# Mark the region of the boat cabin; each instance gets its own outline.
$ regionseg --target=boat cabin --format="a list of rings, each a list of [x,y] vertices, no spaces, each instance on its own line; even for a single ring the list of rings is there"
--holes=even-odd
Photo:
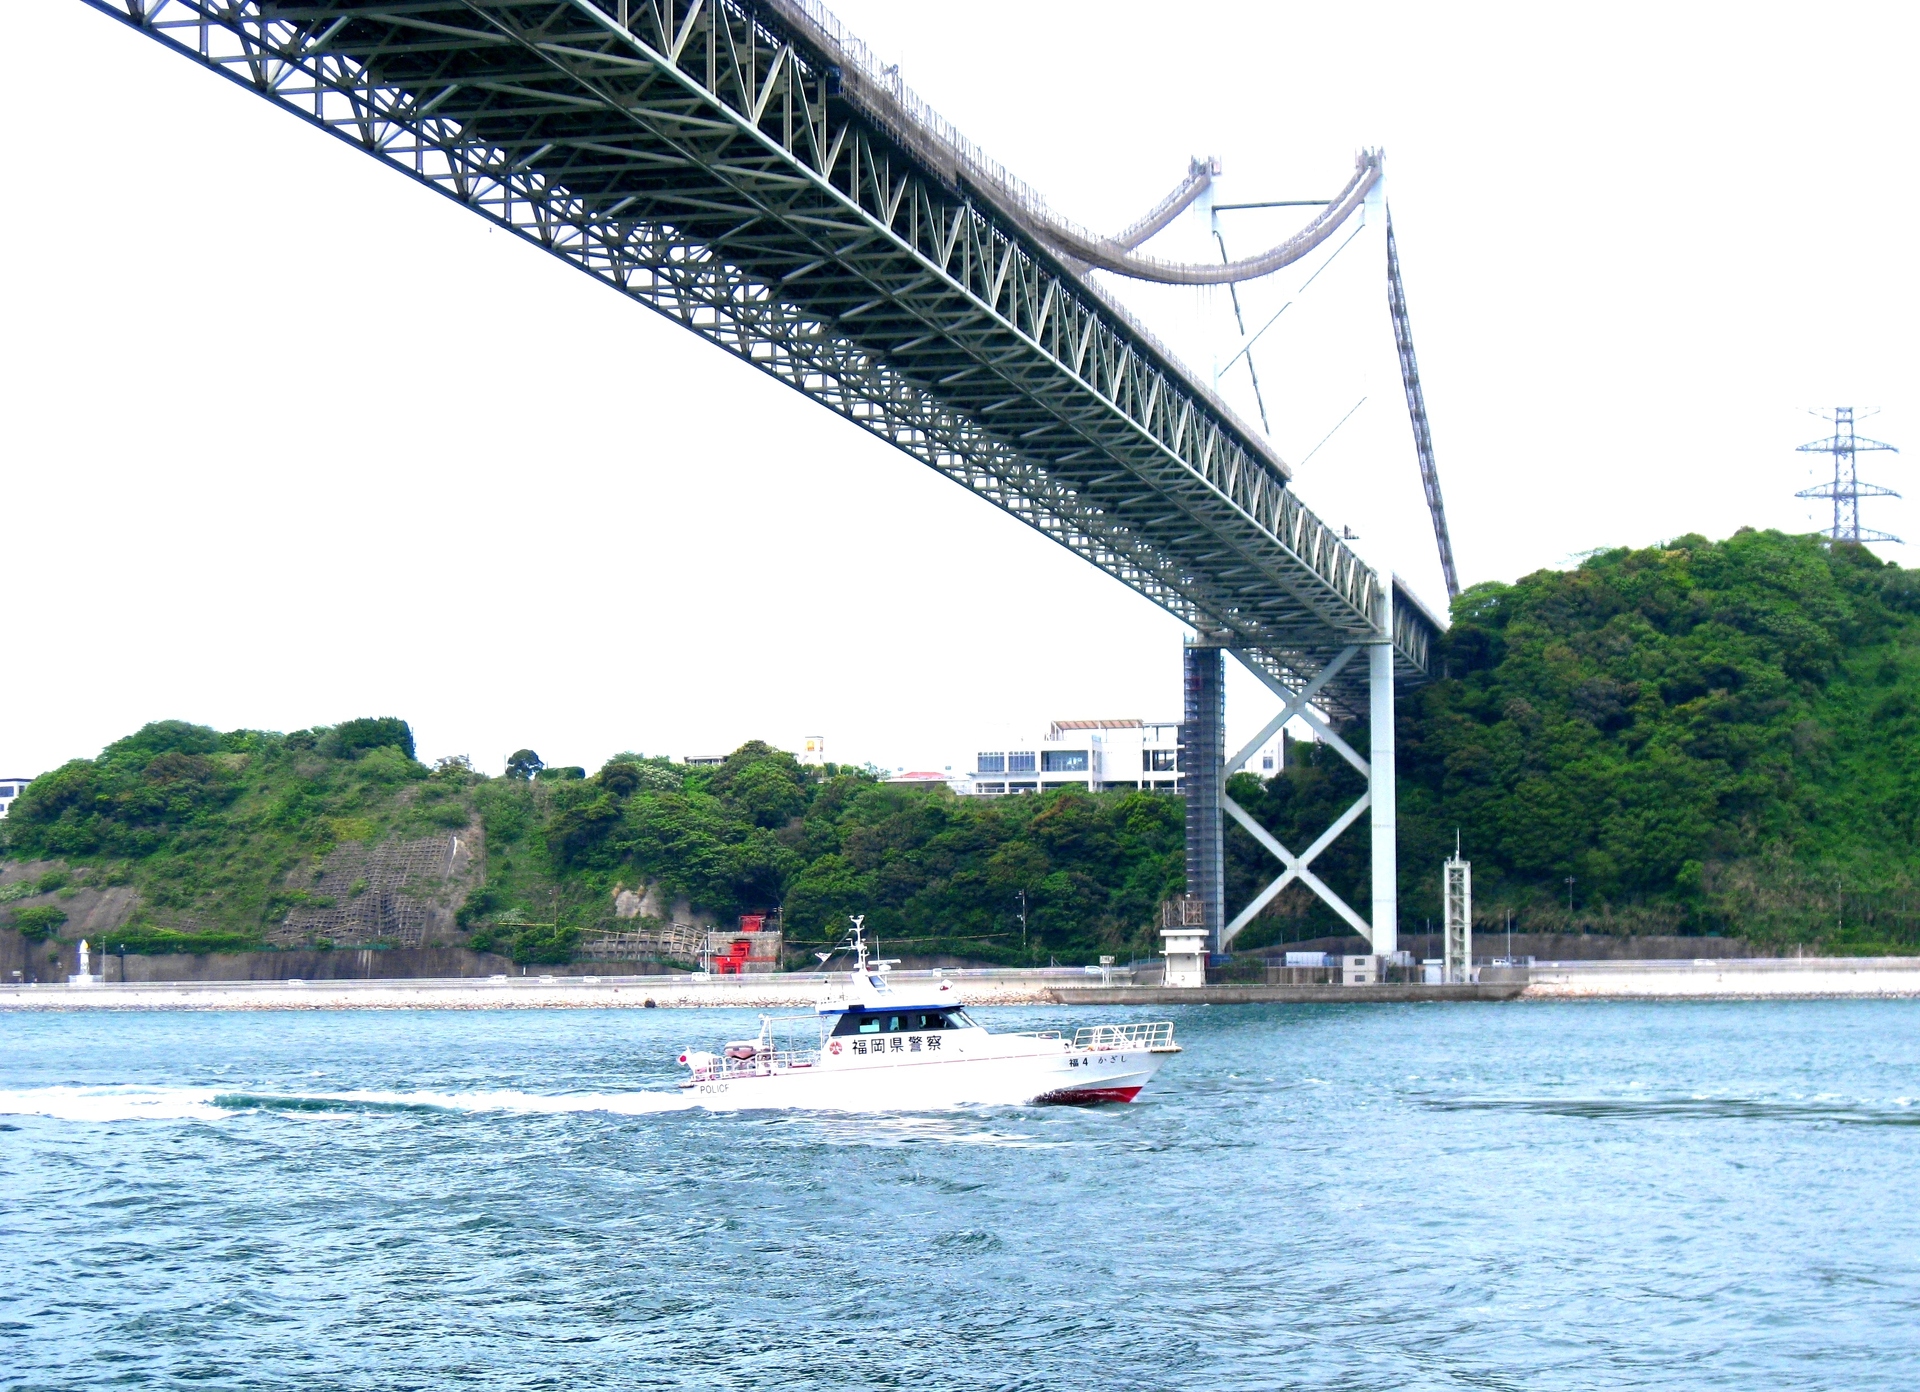
[[[928,1009],[848,1007],[829,1031],[832,1037],[937,1031],[977,1027],[958,1006]]]

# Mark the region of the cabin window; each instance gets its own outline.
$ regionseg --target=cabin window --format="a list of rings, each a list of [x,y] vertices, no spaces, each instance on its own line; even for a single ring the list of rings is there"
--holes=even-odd
[[[833,1036],[914,1033],[964,1028],[972,1023],[961,1011],[950,1009],[924,1010],[850,1011],[844,1014],[832,1032]]]

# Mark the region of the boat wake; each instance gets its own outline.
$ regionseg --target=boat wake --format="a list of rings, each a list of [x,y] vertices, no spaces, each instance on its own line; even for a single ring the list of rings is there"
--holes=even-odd
[[[652,1091],[604,1094],[542,1094],[513,1090],[462,1092],[353,1091],[307,1094],[176,1086],[51,1087],[0,1091],[0,1116],[37,1116],[66,1121],[103,1122],[146,1120],[220,1120],[247,1112],[318,1113],[560,1114],[575,1113],[642,1115],[689,1110],[697,1100],[680,1094]]]
[[[1437,1111],[1515,1111],[1599,1121],[1677,1118],[1712,1120],[1755,1120],[1891,1126],[1920,1126],[1920,1113],[1909,1098],[1895,1098],[1890,1104],[1828,1097],[1770,1099],[1726,1096],[1697,1095],[1681,1097],[1424,1098],[1423,1105]]]

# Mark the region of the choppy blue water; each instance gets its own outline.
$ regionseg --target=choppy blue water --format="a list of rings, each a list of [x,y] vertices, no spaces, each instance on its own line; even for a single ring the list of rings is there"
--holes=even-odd
[[[750,1032],[753,1017],[700,1011],[0,1015],[0,1385],[9,1388],[1278,1388],[1884,1388],[1920,1382],[1920,1003],[1782,1003],[1193,1008],[1171,1011],[1187,1049],[1133,1106],[848,1117],[655,1110],[680,1046]],[[998,1029],[1124,1018],[1120,1012],[979,1011]]]

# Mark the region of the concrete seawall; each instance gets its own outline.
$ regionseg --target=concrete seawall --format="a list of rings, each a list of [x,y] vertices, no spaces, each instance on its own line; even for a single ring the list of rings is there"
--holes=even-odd
[[[351,1008],[488,1010],[505,1009],[689,1007],[810,1010],[825,987],[818,975],[746,976],[702,980],[685,976],[582,976],[260,982],[256,981],[13,986],[0,987],[0,1010],[330,1010]],[[982,980],[951,976],[963,1005],[1043,1004],[1057,1001],[1048,973],[1009,973]]]
[[[1054,988],[1053,995],[1061,1004],[1162,1006],[1177,1005],[1286,1004],[1341,1004],[1456,1001],[1500,1001],[1518,998],[1527,990],[1523,981],[1479,984],[1433,985],[1414,983],[1385,983],[1369,985],[1212,985],[1195,988],[1170,988],[1156,985],[1111,987],[1064,985]]]
[[[1810,958],[1534,963],[1526,972],[1526,999],[1643,999],[1920,997],[1920,958]]]
[[[1075,969],[944,971],[964,1005],[1142,1006],[1320,1003],[1339,1004],[1537,1000],[1670,999],[1920,998],[1920,958],[1779,959],[1541,963],[1529,968],[1483,968],[1481,981],[1472,985],[1217,985],[1187,990],[1131,982],[1122,970],[1106,985]],[[809,974],[730,977],[552,975],[422,979],[224,981],[0,986],[0,1010],[226,1010],[664,1008],[810,1009],[823,990],[822,978]],[[899,972],[901,984],[934,978],[933,972]]]

